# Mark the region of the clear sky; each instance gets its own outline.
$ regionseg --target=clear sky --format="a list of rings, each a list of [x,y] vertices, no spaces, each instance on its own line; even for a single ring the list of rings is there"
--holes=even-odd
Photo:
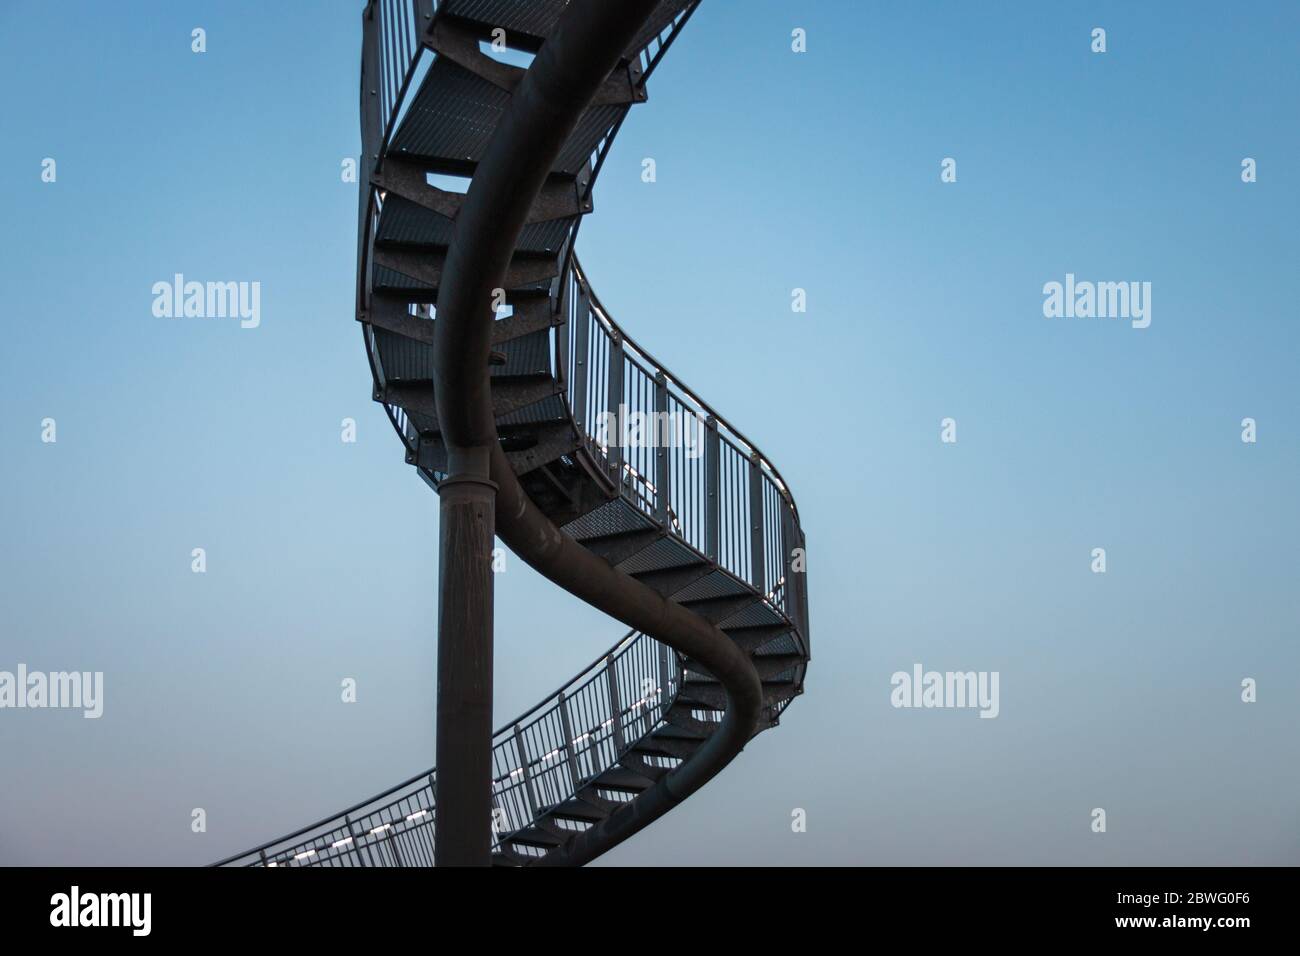
[[[705,0],[627,122],[602,175],[578,249],[604,303],[630,332],[763,448],[792,485],[808,537],[813,659],[804,696],[702,793],[606,857],[608,863],[1300,863],[1300,587],[1300,420],[1297,309],[1300,7],[1293,3],[866,3],[847,0]],[[354,307],[356,189],[339,170],[356,151],[361,2],[4,2],[0,7],[0,265],[8,321],[0,362],[0,669],[104,671],[104,714],[0,709],[0,863],[204,863],[311,822],[433,763],[437,499],[407,465],[371,389]],[[624,630],[512,560],[497,584],[497,717],[511,718],[611,645]],[[890,707],[890,676],[913,667],[1000,673],[1000,715]],[[180,272],[193,279],[261,282],[261,325],[153,316],[151,286]],[[1082,280],[1151,282],[1151,324],[1043,317],[1043,286],[1070,273]],[[1090,52],[1092,28],[1107,29],[1107,53]],[[342,418],[357,419],[357,443],[340,442]],[[206,28],[208,52],[191,53],[192,28]],[[343,678],[357,680],[358,702],[339,701]],[[808,312],[791,313],[793,288],[807,289]],[[941,419],[956,420],[957,443],[940,442]],[[1107,810],[1107,833],[1091,832],[1092,808]],[[641,182],[642,158],[656,159],[657,183]],[[793,28],[807,30],[807,53],[790,51]],[[957,182],[939,181],[943,158],[956,159]],[[207,833],[190,832],[194,807],[207,811]],[[1244,157],[1256,159],[1258,182],[1241,182]],[[207,573],[190,572],[196,547],[207,549]],[[1257,703],[1241,701],[1243,678],[1257,680]],[[44,418],[57,421],[57,443],[40,441]],[[791,832],[793,809],[807,811],[807,833]],[[1096,547],[1107,549],[1107,573],[1091,572]],[[1257,420],[1257,442],[1240,440],[1245,417]]]

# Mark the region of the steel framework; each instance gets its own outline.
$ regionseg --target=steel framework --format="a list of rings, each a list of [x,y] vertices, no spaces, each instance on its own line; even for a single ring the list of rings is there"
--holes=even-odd
[[[375,389],[414,467],[442,497],[438,772],[432,769],[347,810],[223,862],[252,865],[584,864],[655,820],[720,772],[753,735],[774,725],[801,688],[810,656],[804,537],[789,487],[763,453],[614,323],[595,295],[572,250],[598,174],[629,107],[646,100],[646,82],[699,3],[691,0],[370,0],[363,14],[361,125],[368,186],[360,191],[357,306]],[[491,686],[491,574],[486,564],[494,533],[551,580],[634,629],[567,685],[488,738]],[[531,64],[522,67],[498,55],[503,44]],[[464,194],[445,187],[457,176],[470,180]],[[439,812],[448,833],[433,839]]]

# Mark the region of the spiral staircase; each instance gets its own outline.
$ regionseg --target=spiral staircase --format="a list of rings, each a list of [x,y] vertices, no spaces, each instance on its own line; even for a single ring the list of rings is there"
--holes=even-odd
[[[620,18],[591,0],[370,0],[363,14],[362,137],[367,175],[360,200],[357,296],[375,391],[405,448],[406,461],[435,489],[448,477],[449,446],[434,397],[438,372],[438,303],[467,259],[452,260],[459,218],[479,191],[529,180],[519,169],[544,157],[514,243],[492,302],[489,364],[497,534],[523,558],[569,591],[635,628],[584,671],[494,735],[492,750],[493,862],[504,866],[587,863],[662,815],[721,770],[752,736],[772,727],[802,688],[810,656],[804,539],[793,497],[776,469],[755,446],[622,330],[602,307],[573,251],[581,219],[593,210],[592,187],[629,108],[646,100],[646,82],[698,5],[698,0],[628,0],[617,30],[599,17]],[[436,768],[305,828],[221,862],[224,866],[417,866],[434,864]],[[567,62],[618,35],[614,68],[577,93],[565,89]],[[527,147],[528,104],[553,101],[567,136],[549,149]]]

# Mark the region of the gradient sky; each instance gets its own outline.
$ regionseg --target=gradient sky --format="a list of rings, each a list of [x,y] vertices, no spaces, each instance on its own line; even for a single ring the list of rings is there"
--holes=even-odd
[[[628,120],[602,175],[578,248],[601,299],[624,327],[762,447],[792,485],[808,536],[813,658],[804,697],[699,795],[604,858],[605,863],[1300,864],[1300,560],[1300,398],[1297,311],[1300,5],[705,1]],[[4,2],[0,7],[0,265],[8,316],[0,366],[0,669],[104,671],[105,715],[0,709],[0,863],[201,864],[294,829],[421,771],[433,763],[437,499],[407,465],[371,390],[354,303],[356,186],[340,182],[340,162],[356,153],[361,2]],[[608,648],[625,630],[512,560],[497,585],[497,717],[508,720]],[[262,282],[262,326],[153,317],[151,285],[179,271],[194,279]],[[1001,714],[891,708],[889,675],[919,662],[928,669],[1000,671]],[[1152,282],[1152,326],[1042,317],[1042,285],[1065,277]],[[957,159],[958,183],[939,183],[942,158]],[[339,421],[357,419],[358,443],[340,443]],[[958,444],[938,440],[943,417],[957,419]],[[358,680],[358,703],[339,702],[342,678]],[[1107,548],[1108,573],[1090,573],[1092,548]],[[1108,30],[1108,53],[1089,52],[1094,26]],[[1091,808],[1107,809],[1108,833],[1090,832]],[[207,29],[208,53],[189,52],[193,27]],[[808,290],[808,313],[791,314],[792,288]],[[1257,159],[1258,183],[1241,183],[1241,158]],[[808,30],[808,53],[790,52],[792,28]],[[208,573],[190,573],[193,547],[207,549]],[[1242,678],[1258,680],[1258,703],[1240,702]],[[207,810],[208,833],[190,832],[191,808]],[[1258,420],[1258,444],[1239,440],[1245,416]],[[43,418],[58,420],[57,444],[39,441]],[[57,183],[40,182],[42,158],[57,159]],[[807,810],[808,832],[790,832],[794,807]],[[658,182],[640,181],[645,156],[656,158]]]

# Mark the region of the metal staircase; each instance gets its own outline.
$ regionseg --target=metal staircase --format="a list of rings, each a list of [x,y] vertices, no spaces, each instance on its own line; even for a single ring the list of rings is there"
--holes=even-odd
[[[496,531],[512,548],[562,586],[636,628],[573,680],[495,734],[492,751],[493,861],[503,865],[584,863],[646,826],[721,770],[751,736],[773,726],[803,686],[809,652],[803,536],[793,498],[776,469],[756,447],[615,324],[594,294],[572,250],[582,217],[593,210],[592,188],[615,135],[631,107],[646,100],[646,83],[699,0],[629,0],[647,11],[611,74],[575,110],[571,134],[557,147],[508,258],[490,332],[490,410],[499,444],[491,477],[501,484]],[[520,64],[547,46],[569,9],[567,0],[373,0],[363,14],[362,135],[370,186],[362,188],[359,224],[358,310],[379,401],[405,447],[406,459],[435,490],[448,475],[449,450],[436,399],[438,302],[467,195],[447,188],[448,176],[476,180],[527,70]],[[436,770],[430,770],[356,806],[222,863],[279,866],[432,865],[434,856]]]

